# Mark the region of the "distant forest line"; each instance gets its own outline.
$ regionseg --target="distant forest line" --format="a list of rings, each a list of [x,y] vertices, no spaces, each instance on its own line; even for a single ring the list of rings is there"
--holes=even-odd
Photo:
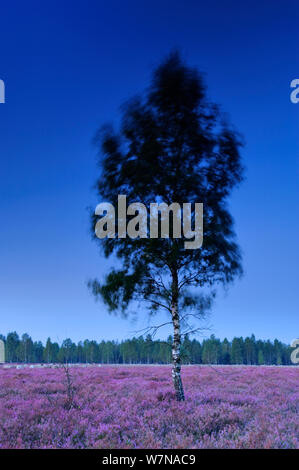
[[[29,334],[24,334],[20,337],[16,332],[10,332],[6,337],[0,334],[0,338],[5,342],[5,354],[6,362],[37,363],[95,363],[118,364],[167,364],[171,362],[171,347],[172,339],[170,335],[166,341],[158,340],[153,340],[150,336],[128,339],[120,342],[116,341],[104,341],[99,342],[87,340],[75,343],[69,338],[64,340],[60,345],[49,338],[44,346],[41,341],[33,341]],[[230,342],[226,338],[222,341],[213,335],[209,339],[198,340],[185,337],[181,347],[183,364],[236,364],[259,365],[292,365],[290,358],[293,348],[275,339],[273,343],[269,340],[256,340],[255,336],[247,337],[236,337]]]

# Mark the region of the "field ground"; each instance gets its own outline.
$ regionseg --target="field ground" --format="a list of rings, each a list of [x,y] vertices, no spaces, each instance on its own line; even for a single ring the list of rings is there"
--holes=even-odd
[[[210,367],[184,366],[182,373],[185,389],[186,401],[182,403],[175,402],[171,379],[171,367],[139,366],[70,368],[68,378],[65,370],[48,368],[0,369],[0,448],[242,448],[299,448],[299,367]]]

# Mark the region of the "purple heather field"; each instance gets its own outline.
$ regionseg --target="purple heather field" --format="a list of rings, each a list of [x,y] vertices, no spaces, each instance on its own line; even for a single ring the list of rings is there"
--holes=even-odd
[[[104,367],[70,368],[71,382],[67,385],[66,370],[49,368],[35,369],[0,369],[0,448],[242,448],[299,448],[299,367],[215,367],[185,366],[182,372],[186,395],[186,402],[175,402],[171,379],[171,370],[169,366],[138,366],[124,367],[102,366]]]

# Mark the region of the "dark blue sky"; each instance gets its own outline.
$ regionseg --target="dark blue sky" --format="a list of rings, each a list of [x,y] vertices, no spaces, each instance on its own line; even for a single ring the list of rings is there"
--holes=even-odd
[[[221,338],[254,333],[260,338],[279,338],[287,343],[299,335],[298,254],[299,106],[290,102],[290,81],[299,77],[299,7],[297,1],[180,1],[176,0],[36,2],[28,1],[1,2],[0,77],[6,83],[6,104],[0,104],[0,208],[1,220],[0,245],[0,332],[28,332],[35,339],[81,339],[124,338],[148,323],[142,312],[139,324],[109,316],[104,306],[94,302],[86,287],[87,279],[103,275],[113,262],[103,259],[90,237],[87,206],[95,207],[98,201],[92,188],[97,174],[96,156],[90,140],[103,122],[117,120],[120,103],[147,86],[152,68],[174,47],[180,48],[188,63],[204,71],[210,97],[228,112],[234,125],[245,137],[244,162],[247,168],[245,183],[233,194],[231,205],[239,241],[243,251],[245,276],[225,293],[219,294],[211,319],[214,333]]]

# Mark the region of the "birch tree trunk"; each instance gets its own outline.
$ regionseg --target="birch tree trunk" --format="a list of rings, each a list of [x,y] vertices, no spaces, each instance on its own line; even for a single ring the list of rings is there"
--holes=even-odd
[[[172,273],[172,297],[171,306],[172,320],[174,332],[173,338],[172,351],[172,362],[173,360],[172,377],[177,401],[185,401],[183,386],[181,378],[181,359],[180,355],[181,343],[180,322],[178,308],[178,279],[177,270],[173,268]]]

